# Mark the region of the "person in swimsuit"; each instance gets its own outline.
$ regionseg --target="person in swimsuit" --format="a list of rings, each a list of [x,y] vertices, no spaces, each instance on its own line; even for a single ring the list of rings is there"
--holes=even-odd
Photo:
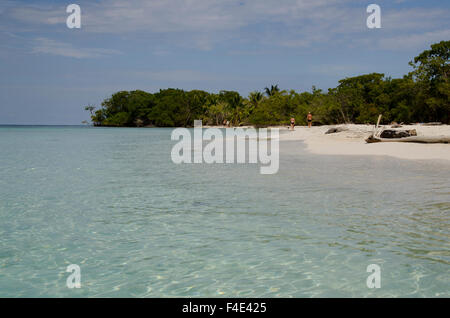
[[[310,111],[307,116],[308,128],[311,128],[312,122],[312,115]]]
[[[292,130],[293,132],[295,125],[295,118],[291,118],[290,121],[290,130]]]

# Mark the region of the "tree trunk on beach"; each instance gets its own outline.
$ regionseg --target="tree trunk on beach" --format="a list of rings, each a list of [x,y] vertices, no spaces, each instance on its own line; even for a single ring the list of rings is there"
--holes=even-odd
[[[400,142],[419,143],[423,143],[427,144],[438,143],[449,144],[450,142],[450,137],[446,136],[424,137],[426,136],[415,136],[400,138],[382,138],[376,137],[372,135],[366,139],[367,144],[368,143],[387,142]]]

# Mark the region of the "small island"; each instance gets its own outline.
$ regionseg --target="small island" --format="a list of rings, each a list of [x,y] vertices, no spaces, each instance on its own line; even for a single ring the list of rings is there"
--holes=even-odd
[[[92,124],[96,126],[125,127],[191,127],[195,119],[201,119],[205,125],[221,126],[227,123],[232,126],[241,126],[248,125],[260,127],[287,125],[292,116],[298,125],[305,125],[308,112],[313,113],[313,125],[358,124],[375,123],[379,114],[383,114],[382,123],[417,123],[430,122],[450,124],[450,41],[441,41],[418,55],[409,63],[413,70],[402,78],[392,78],[380,73],[374,73],[342,79],[337,87],[331,88],[326,92],[313,86],[311,92],[301,92],[281,90],[276,84],[265,88],[264,92],[255,91],[244,97],[237,92],[223,90],[218,93],[210,93],[202,90],[162,89],[154,94],[139,90],[118,92],[103,101],[99,109],[91,105],[84,107],[90,112]]]

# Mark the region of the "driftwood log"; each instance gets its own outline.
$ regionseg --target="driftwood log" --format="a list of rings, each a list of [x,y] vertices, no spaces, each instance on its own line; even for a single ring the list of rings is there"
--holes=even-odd
[[[434,143],[440,143],[449,144],[450,142],[450,136],[435,136],[431,137],[421,136],[413,136],[401,138],[382,138],[371,135],[366,140],[367,143],[388,142],[400,142],[421,143],[429,144]]]
[[[389,142],[398,142],[421,143],[430,144],[437,143],[450,144],[450,136],[417,136],[417,133],[415,129],[411,130],[384,130],[383,128],[379,129],[379,125],[382,115],[379,115],[377,123],[371,135],[364,140],[368,143]],[[383,133],[387,133],[384,135],[390,138],[383,138]],[[395,138],[399,136],[401,138]],[[430,123],[433,124],[438,124],[436,123]]]
[[[391,124],[391,128],[401,128],[403,124],[403,122],[399,124],[396,122],[392,122]]]
[[[401,131],[397,130],[392,130],[389,132],[397,132],[393,134],[388,132],[389,138],[382,138],[382,134],[386,131],[382,127],[380,130],[379,125],[382,115],[380,114],[378,118],[377,123],[371,135],[364,140],[368,143],[389,142],[398,142],[421,143],[430,144],[435,143],[439,143],[450,144],[450,136],[417,136],[416,130],[405,130]],[[396,136],[405,135],[404,133],[398,134],[398,132],[404,132],[410,135],[402,138],[395,138]],[[433,125],[439,123],[428,123]]]
[[[386,129],[382,131],[379,136],[381,138],[401,138],[413,136],[417,136],[417,133],[415,129],[409,130],[390,130]]]

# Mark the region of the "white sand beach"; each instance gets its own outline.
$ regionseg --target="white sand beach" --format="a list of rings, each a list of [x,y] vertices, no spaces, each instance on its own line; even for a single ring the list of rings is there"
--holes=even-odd
[[[366,125],[353,125],[323,126],[308,128],[304,126],[296,126],[294,131],[290,131],[285,127],[280,128],[287,131],[280,134],[280,140],[300,140],[305,142],[308,151],[315,154],[336,155],[360,155],[383,156],[390,156],[405,159],[438,159],[450,161],[450,144],[424,144],[399,142],[379,143],[373,143],[369,144],[365,142],[365,138],[372,133],[374,126]],[[418,136],[450,136],[450,125],[429,126],[419,125],[403,125],[401,129],[416,129]],[[334,127],[344,127],[349,130],[336,133],[328,134],[324,134],[328,129]],[[389,130],[389,124],[384,127]]]

